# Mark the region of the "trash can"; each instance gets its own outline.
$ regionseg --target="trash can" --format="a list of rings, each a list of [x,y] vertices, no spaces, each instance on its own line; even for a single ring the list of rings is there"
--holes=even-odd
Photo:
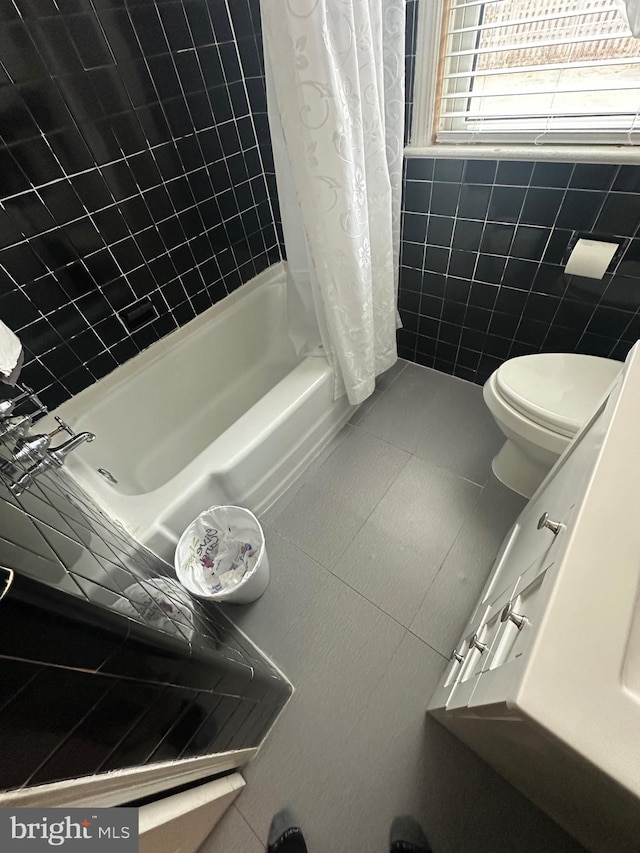
[[[269,569],[263,531],[256,517],[246,508],[234,506],[213,506],[203,512],[185,529],[176,547],[174,565],[178,579],[187,590],[198,597],[222,602],[247,603],[255,601],[265,590],[269,582]]]

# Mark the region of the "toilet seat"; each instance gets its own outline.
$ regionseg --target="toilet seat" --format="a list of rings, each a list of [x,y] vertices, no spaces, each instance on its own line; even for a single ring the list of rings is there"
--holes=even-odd
[[[564,436],[572,438],[590,416],[621,369],[621,363],[609,359],[570,353],[543,353],[517,357],[504,363],[495,372],[495,389],[506,402],[525,417],[547,429]]]

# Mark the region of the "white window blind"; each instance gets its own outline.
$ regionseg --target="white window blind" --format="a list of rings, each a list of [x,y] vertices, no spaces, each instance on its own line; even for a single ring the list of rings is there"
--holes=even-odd
[[[438,142],[502,142],[634,144],[640,142],[640,41],[631,36],[628,23],[616,0],[450,0],[445,5],[439,76],[440,86],[436,104],[435,137]]]

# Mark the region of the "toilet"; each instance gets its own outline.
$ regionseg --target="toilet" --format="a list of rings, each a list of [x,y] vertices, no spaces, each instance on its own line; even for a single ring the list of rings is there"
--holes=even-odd
[[[506,361],[488,379],[483,388],[484,401],[507,440],[492,462],[493,472],[504,485],[528,498],[533,494],[571,439],[593,413],[622,368],[621,362],[593,356],[567,353],[545,353],[521,356]]]

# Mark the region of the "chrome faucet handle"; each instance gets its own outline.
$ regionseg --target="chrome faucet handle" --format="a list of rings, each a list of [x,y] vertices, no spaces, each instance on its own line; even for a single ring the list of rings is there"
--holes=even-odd
[[[62,431],[66,431],[70,436],[74,436],[76,434],[74,430],[67,424],[63,420],[60,416],[55,416],[55,419],[59,425],[56,429],[49,434],[50,438],[54,436]]]
[[[32,422],[35,416],[41,414],[47,414],[49,410],[47,406],[42,402],[37,394],[32,391],[30,395],[30,399],[35,405],[35,410],[28,415],[28,416]]]
[[[32,425],[34,417],[40,414],[46,414],[49,410],[34,391],[27,386],[23,385],[23,392],[16,397],[0,401],[0,438],[12,438],[25,436]],[[33,411],[13,416],[14,407],[28,399],[35,407]]]
[[[44,443],[51,439],[48,435],[34,436],[31,440],[39,440],[43,445],[38,448],[39,456],[32,451],[29,456],[25,454],[24,459],[17,459],[17,455],[14,455],[13,460],[0,462],[0,471],[13,478],[8,488],[15,496],[19,496],[32,485],[39,476],[52,468],[58,468],[63,465],[68,454],[85,442],[90,442],[95,439],[95,435],[89,432],[74,433],[67,441],[55,448],[50,448]],[[36,459],[28,468],[21,473],[13,464],[17,461],[24,462],[32,460]],[[17,479],[13,479],[19,472],[21,474]]]
[[[23,463],[44,458],[50,443],[50,435],[46,434],[38,434],[36,435],[25,435],[17,440],[14,449],[13,457],[15,461]]]
[[[6,404],[10,404],[12,408],[26,400],[29,399],[33,400],[37,406],[39,410],[46,412],[48,411],[47,407],[42,402],[34,390],[25,384],[17,386],[21,392],[16,396],[7,400],[3,400],[0,404],[0,414],[4,411]]]
[[[14,397],[5,399],[0,402],[0,418],[5,418],[12,414],[14,407],[29,397],[35,396],[33,390],[27,386],[23,384],[21,393]]]
[[[57,415],[54,419],[58,422],[59,426],[51,432],[32,435],[26,435],[26,431],[16,442],[13,456],[14,460],[23,463],[44,458],[49,450],[51,439],[60,432],[65,431],[71,436],[75,436],[75,432]]]
[[[17,479],[10,482],[9,489],[14,496],[18,497],[33,484],[42,463],[42,461],[36,463],[30,468],[23,472]]]
[[[77,433],[58,416],[54,416],[58,426],[52,432],[33,435],[23,435],[16,441],[11,460],[0,457],[0,472],[10,480],[8,487],[15,496],[19,496],[32,485],[38,477],[53,468],[58,468],[64,465],[67,455],[76,449],[85,442],[92,442],[95,438],[95,434],[85,431]],[[67,432],[70,437],[63,443],[53,448],[49,447],[52,437],[63,431]]]

